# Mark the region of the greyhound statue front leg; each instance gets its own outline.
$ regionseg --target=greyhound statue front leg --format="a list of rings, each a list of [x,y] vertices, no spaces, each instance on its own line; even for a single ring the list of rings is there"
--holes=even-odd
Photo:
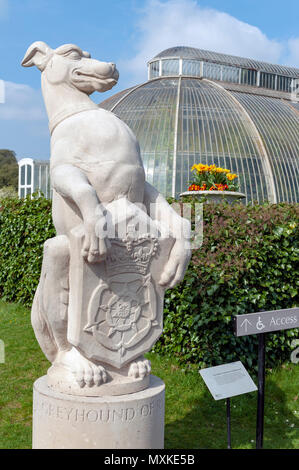
[[[74,166],[66,165],[60,165],[54,168],[51,173],[51,179],[54,189],[64,198],[73,202],[79,208],[84,224],[84,243],[82,249],[82,255],[88,262],[92,263],[105,260],[110,244],[108,239],[98,232],[101,228],[104,228],[105,220],[95,189],[90,184],[86,176],[81,170]]]

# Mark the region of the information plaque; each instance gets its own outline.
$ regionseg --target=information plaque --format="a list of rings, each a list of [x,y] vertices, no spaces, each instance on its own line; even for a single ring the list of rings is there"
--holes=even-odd
[[[246,393],[252,392],[257,390],[257,388],[241,361],[239,361],[203,369],[199,371],[210,392],[215,400],[225,399],[228,398]]]

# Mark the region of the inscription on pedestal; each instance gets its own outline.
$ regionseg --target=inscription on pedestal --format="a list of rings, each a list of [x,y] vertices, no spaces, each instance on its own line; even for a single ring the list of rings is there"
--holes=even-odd
[[[56,419],[74,422],[88,422],[92,423],[101,422],[107,423],[122,422],[129,422],[133,421],[137,418],[143,417],[146,418],[163,411],[163,403],[161,399],[159,399],[149,403],[141,405],[136,408],[130,407],[117,408],[109,407],[104,407],[101,409],[94,409],[90,407],[66,407],[57,405],[43,399],[39,404],[39,407],[34,410],[42,415]]]

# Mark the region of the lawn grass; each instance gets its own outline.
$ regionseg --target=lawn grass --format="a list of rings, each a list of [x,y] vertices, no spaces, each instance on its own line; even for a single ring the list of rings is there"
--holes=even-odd
[[[45,374],[49,365],[38,345],[31,327],[29,310],[20,305],[7,303],[0,301],[0,338],[5,342],[5,363],[0,364],[0,449],[10,449],[31,448],[32,398],[32,386],[35,379]],[[215,449],[226,448],[226,419],[225,400],[214,401],[204,384],[196,368],[184,370],[172,360],[149,353],[148,356],[152,362],[153,373],[164,380],[166,387],[165,447],[171,449],[194,449],[198,448]],[[287,364],[274,371],[268,373],[266,381],[265,424],[264,448],[276,449],[299,449],[299,365]],[[232,447],[242,449],[255,448],[256,392],[231,398],[232,428]]]

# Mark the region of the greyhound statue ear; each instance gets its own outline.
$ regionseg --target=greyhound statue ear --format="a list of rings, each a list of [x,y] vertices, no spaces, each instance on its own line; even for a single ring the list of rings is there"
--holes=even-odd
[[[28,49],[21,63],[22,66],[26,67],[30,67],[34,65],[41,71],[43,71],[53,54],[53,50],[45,43],[41,41],[37,41],[32,44]]]

